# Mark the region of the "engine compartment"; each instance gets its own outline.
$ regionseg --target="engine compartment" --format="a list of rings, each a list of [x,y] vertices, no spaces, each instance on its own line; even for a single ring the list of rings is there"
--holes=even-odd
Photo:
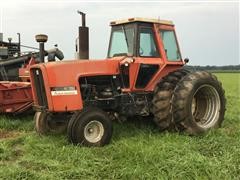
[[[100,108],[110,112],[116,112],[121,115],[128,116],[132,116],[136,115],[147,116],[150,114],[150,106],[149,102],[151,102],[152,98],[152,93],[148,92],[134,93],[135,92],[129,93],[123,92],[120,90],[124,87],[122,78],[119,76],[105,75],[103,76],[99,76],[81,77],[79,81],[84,107],[92,106],[95,107],[100,107]]]

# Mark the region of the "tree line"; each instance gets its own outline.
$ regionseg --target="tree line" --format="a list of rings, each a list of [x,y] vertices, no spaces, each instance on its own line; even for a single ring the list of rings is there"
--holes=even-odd
[[[218,66],[208,66],[210,65],[204,66],[194,66],[186,65],[185,68],[187,69],[196,70],[200,70],[215,71],[240,71],[240,65],[234,65]]]

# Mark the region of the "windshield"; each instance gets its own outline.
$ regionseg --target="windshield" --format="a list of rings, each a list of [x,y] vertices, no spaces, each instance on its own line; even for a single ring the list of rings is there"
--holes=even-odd
[[[134,27],[132,26],[124,25],[120,25],[122,26],[114,27],[113,27],[109,50],[108,57],[121,56],[131,54],[129,55],[133,55],[133,51],[134,47],[133,48],[134,42]]]

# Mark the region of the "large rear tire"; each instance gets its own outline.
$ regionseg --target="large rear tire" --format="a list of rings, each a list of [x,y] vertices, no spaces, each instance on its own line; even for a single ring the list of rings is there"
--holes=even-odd
[[[171,102],[173,94],[173,92],[178,82],[185,76],[189,73],[189,71],[184,69],[180,69],[178,70],[170,73],[166,76],[160,80],[160,81],[156,86],[154,92],[151,111],[154,116],[154,121],[158,126],[161,130],[169,130],[174,128],[174,126],[172,123],[172,106]]]
[[[185,76],[178,84],[174,92],[173,101],[173,115],[174,121],[180,131],[184,130],[191,135],[195,135],[204,133],[211,129],[220,127],[224,119],[226,99],[225,98],[224,91],[221,84],[214,75],[208,72],[202,71],[196,71]]]
[[[76,112],[72,117],[69,123],[67,132],[69,141],[74,144],[78,144],[89,147],[94,146],[96,147],[103,146],[109,143],[111,139],[112,135],[112,122],[108,116],[105,112],[97,108],[87,108],[80,112]]]

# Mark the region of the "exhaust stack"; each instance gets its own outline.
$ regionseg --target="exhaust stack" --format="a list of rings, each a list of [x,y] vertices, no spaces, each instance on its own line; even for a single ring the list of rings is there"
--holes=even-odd
[[[78,46],[76,50],[77,50],[77,58],[80,59],[89,59],[89,29],[90,28],[86,27],[86,14],[80,11],[77,11],[80,15],[81,16],[82,26],[79,26],[79,33],[78,42]]]
[[[39,59],[41,63],[44,63],[45,51],[44,47],[44,43],[47,42],[48,38],[48,36],[43,34],[39,34],[35,36],[36,41],[39,43]]]

